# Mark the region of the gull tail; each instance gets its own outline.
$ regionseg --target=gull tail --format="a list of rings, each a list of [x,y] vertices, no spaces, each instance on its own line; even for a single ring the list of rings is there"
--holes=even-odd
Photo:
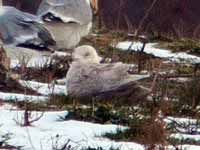
[[[130,75],[128,79],[131,81],[136,81],[141,80],[147,78],[151,77],[150,76],[149,74],[141,75],[143,74],[134,74]]]

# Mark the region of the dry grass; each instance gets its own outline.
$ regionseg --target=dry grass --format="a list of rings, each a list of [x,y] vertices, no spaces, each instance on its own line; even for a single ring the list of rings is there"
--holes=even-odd
[[[170,49],[174,52],[178,52],[182,51],[187,52],[193,54],[200,55],[200,41],[198,40],[189,39],[183,38],[185,39],[176,39],[170,42],[161,42],[158,46],[158,47],[167,48],[165,49]]]

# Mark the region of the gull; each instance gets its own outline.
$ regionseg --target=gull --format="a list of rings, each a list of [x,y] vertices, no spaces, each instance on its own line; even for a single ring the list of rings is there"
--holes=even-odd
[[[50,49],[56,45],[56,42],[54,41],[52,36],[48,30],[44,27],[42,23],[39,19],[38,17],[28,13],[23,12],[13,7],[5,6],[0,6],[0,39],[3,44],[7,46],[27,47],[31,46],[33,47],[42,48],[41,49],[46,47]]]
[[[72,54],[73,61],[66,76],[66,83],[67,91],[68,95],[75,97],[81,97],[96,96],[104,94],[104,93],[116,91],[126,86],[127,85],[136,85],[136,81],[149,77],[149,75],[132,74],[131,75],[129,71],[130,69],[130,65],[119,62],[117,63],[106,63],[104,64],[100,63],[102,59],[97,53],[95,49],[93,47],[86,45],[78,47],[77,47]]]
[[[37,15],[44,21],[45,25],[48,29],[54,35],[56,43],[60,49],[73,49],[80,42],[81,38],[89,34],[90,30],[92,26],[92,9],[90,5],[90,0],[43,0],[40,5],[37,12]]]

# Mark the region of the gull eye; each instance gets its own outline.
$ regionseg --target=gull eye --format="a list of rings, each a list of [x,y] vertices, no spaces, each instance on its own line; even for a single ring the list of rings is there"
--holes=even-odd
[[[85,53],[85,57],[87,57],[91,55],[89,54],[91,53],[87,52]]]

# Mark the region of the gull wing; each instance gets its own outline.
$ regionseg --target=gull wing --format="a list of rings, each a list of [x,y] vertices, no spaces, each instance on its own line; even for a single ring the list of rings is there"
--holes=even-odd
[[[4,43],[7,44],[19,45],[22,44],[28,44],[26,45],[32,44],[36,46],[50,44],[50,45],[54,45],[53,39],[51,35],[47,29],[40,23],[38,17],[27,13],[24,13],[18,10],[13,7],[1,7],[0,9],[4,9],[4,14],[0,15],[0,32]]]
[[[74,22],[83,25],[83,24],[87,24],[92,21],[92,11],[90,5],[91,4],[88,4],[87,0],[57,0],[59,1],[51,0],[43,0],[38,9],[37,14],[39,16],[45,20],[46,20],[50,22],[55,20],[55,17],[57,21],[58,19],[65,23]],[[47,20],[46,18],[47,16]]]

